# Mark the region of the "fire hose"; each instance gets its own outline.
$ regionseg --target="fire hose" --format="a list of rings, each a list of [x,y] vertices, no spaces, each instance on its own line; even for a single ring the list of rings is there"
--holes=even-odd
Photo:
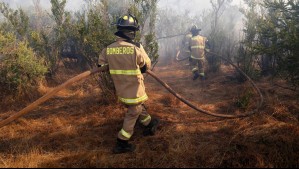
[[[177,61],[183,61],[189,59],[191,57],[187,57],[185,58],[179,59],[179,56],[181,52],[180,49],[177,53],[176,58]]]
[[[179,99],[190,107],[202,113],[213,116],[217,117],[230,118],[238,118],[247,117],[256,113],[257,113],[262,106],[264,101],[264,98],[260,90],[250,77],[245,73],[237,66],[231,61],[228,59],[216,53],[205,50],[205,52],[216,56],[224,60],[230,64],[231,65],[245,77],[250,83],[254,89],[258,94],[260,98],[260,100],[256,108],[253,110],[243,114],[237,115],[228,115],[220,114],[209,112],[205,110],[198,108],[190,103],[188,100],[183,99],[179,98],[182,96],[176,96],[177,93],[174,92],[169,90],[170,94],[171,93]],[[178,57],[180,53],[180,51],[178,51],[176,58],[177,61],[182,61],[190,58],[191,57],[187,57],[182,59],[178,59]],[[159,81],[160,79],[154,77],[156,75],[152,74],[154,75],[150,75],[153,77],[157,80]],[[163,83],[165,82],[161,81],[160,82],[163,86],[166,85],[168,84],[162,84]],[[167,86],[166,89],[168,90]],[[152,72],[147,72],[150,73]]]
[[[103,66],[105,67],[96,68],[92,70],[82,73],[70,79],[64,83],[57,87],[52,90],[34,102],[17,113],[0,122],[0,128],[1,128],[6,125],[24,115],[34,109],[41,104],[45,102],[49,99],[53,97],[56,93],[65,88],[76,82],[86,78],[91,75],[101,72],[109,71],[108,70],[108,66]]]
[[[76,82],[77,82],[97,73],[102,72],[109,71],[108,66],[103,66],[105,67],[96,68],[92,70],[82,73],[72,78],[67,81],[49,92],[42,97],[37,100],[20,111],[11,116],[4,120],[0,121],[0,128],[1,128],[12,122],[31,111],[41,104],[45,102],[51,98],[58,92],[63,89],[71,85]],[[259,89],[251,79],[241,70],[230,61],[222,57],[221,58],[225,60],[233,66],[242,74],[247,78],[259,95],[260,97],[260,102],[258,106],[255,110],[242,114],[238,115],[234,115],[220,114],[214,113],[201,109],[197,107],[177,93],[168,85],[158,77],[150,70],[147,71],[147,74],[151,76],[155,79],[163,86],[172,94],[181,101],[187,105],[195,110],[204,114],[209,115],[216,117],[227,118],[240,118],[249,116],[254,114],[258,112],[258,111],[261,107],[263,103],[263,97]]]

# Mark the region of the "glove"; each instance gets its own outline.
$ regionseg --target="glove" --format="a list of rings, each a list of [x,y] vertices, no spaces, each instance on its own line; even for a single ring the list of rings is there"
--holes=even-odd
[[[141,72],[142,73],[146,73],[147,69],[146,63],[144,66],[140,68]]]

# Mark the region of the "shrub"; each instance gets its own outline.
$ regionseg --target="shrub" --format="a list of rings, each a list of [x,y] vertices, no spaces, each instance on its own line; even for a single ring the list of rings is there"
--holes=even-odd
[[[37,86],[37,82],[43,79],[46,72],[47,72],[47,68],[44,64],[43,59],[35,57],[35,54],[31,48],[28,48],[27,41],[17,41],[15,36],[12,34],[4,34],[0,32],[0,53],[3,57],[0,63],[0,82],[1,88],[4,94],[13,94],[14,96],[18,96],[23,94],[27,94],[32,89]]]

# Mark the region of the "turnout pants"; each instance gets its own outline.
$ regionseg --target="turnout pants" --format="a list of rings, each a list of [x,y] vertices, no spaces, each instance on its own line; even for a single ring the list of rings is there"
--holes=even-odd
[[[195,67],[194,68],[192,71],[193,73],[197,73],[201,76],[205,76],[205,66],[204,68],[205,64],[205,59],[203,58],[199,58],[201,59],[193,59],[193,63]]]
[[[134,132],[134,128],[137,121],[139,121],[142,125],[146,126],[149,125],[150,121],[151,121],[151,117],[147,112],[145,106],[142,104],[138,104],[140,105],[128,105],[128,110],[125,116],[122,129],[120,130],[118,134],[118,138],[122,140],[129,140],[133,134]]]

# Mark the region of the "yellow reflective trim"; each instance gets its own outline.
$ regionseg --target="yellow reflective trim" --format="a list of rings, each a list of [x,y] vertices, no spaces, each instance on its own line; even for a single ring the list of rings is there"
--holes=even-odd
[[[150,120],[151,120],[151,116],[149,114],[145,119],[141,121],[141,123],[145,123]]]
[[[110,74],[115,75],[140,75],[141,73],[140,69],[135,69],[137,70],[110,70]]]
[[[119,97],[119,100],[124,103],[127,104],[137,104],[147,100],[148,98],[149,97],[145,94],[144,96],[134,99],[130,99],[124,98]]]
[[[129,19],[129,22],[133,22],[134,24],[134,20],[131,16]]]
[[[199,48],[200,49],[204,49],[206,47],[202,46],[192,46],[191,49]]]
[[[130,54],[134,54],[134,47],[117,47],[113,48],[107,48],[106,54],[109,55],[119,55]]]
[[[193,67],[192,72],[194,72],[198,71],[198,68],[194,68]]]
[[[205,39],[199,36],[195,36],[190,39],[194,40],[198,40],[196,39],[203,40]]]
[[[200,60],[204,60],[205,58],[204,57],[198,58],[197,58],[193,56],[190,57],[193,59]]]
[[[128,16],[124,16],[123,18],[124,20],[128,20]]]
[[[130,139],[132,135],[127,132],[123,129],[122,128],[120,132],[121,134],[122,135],[128,139]]]

